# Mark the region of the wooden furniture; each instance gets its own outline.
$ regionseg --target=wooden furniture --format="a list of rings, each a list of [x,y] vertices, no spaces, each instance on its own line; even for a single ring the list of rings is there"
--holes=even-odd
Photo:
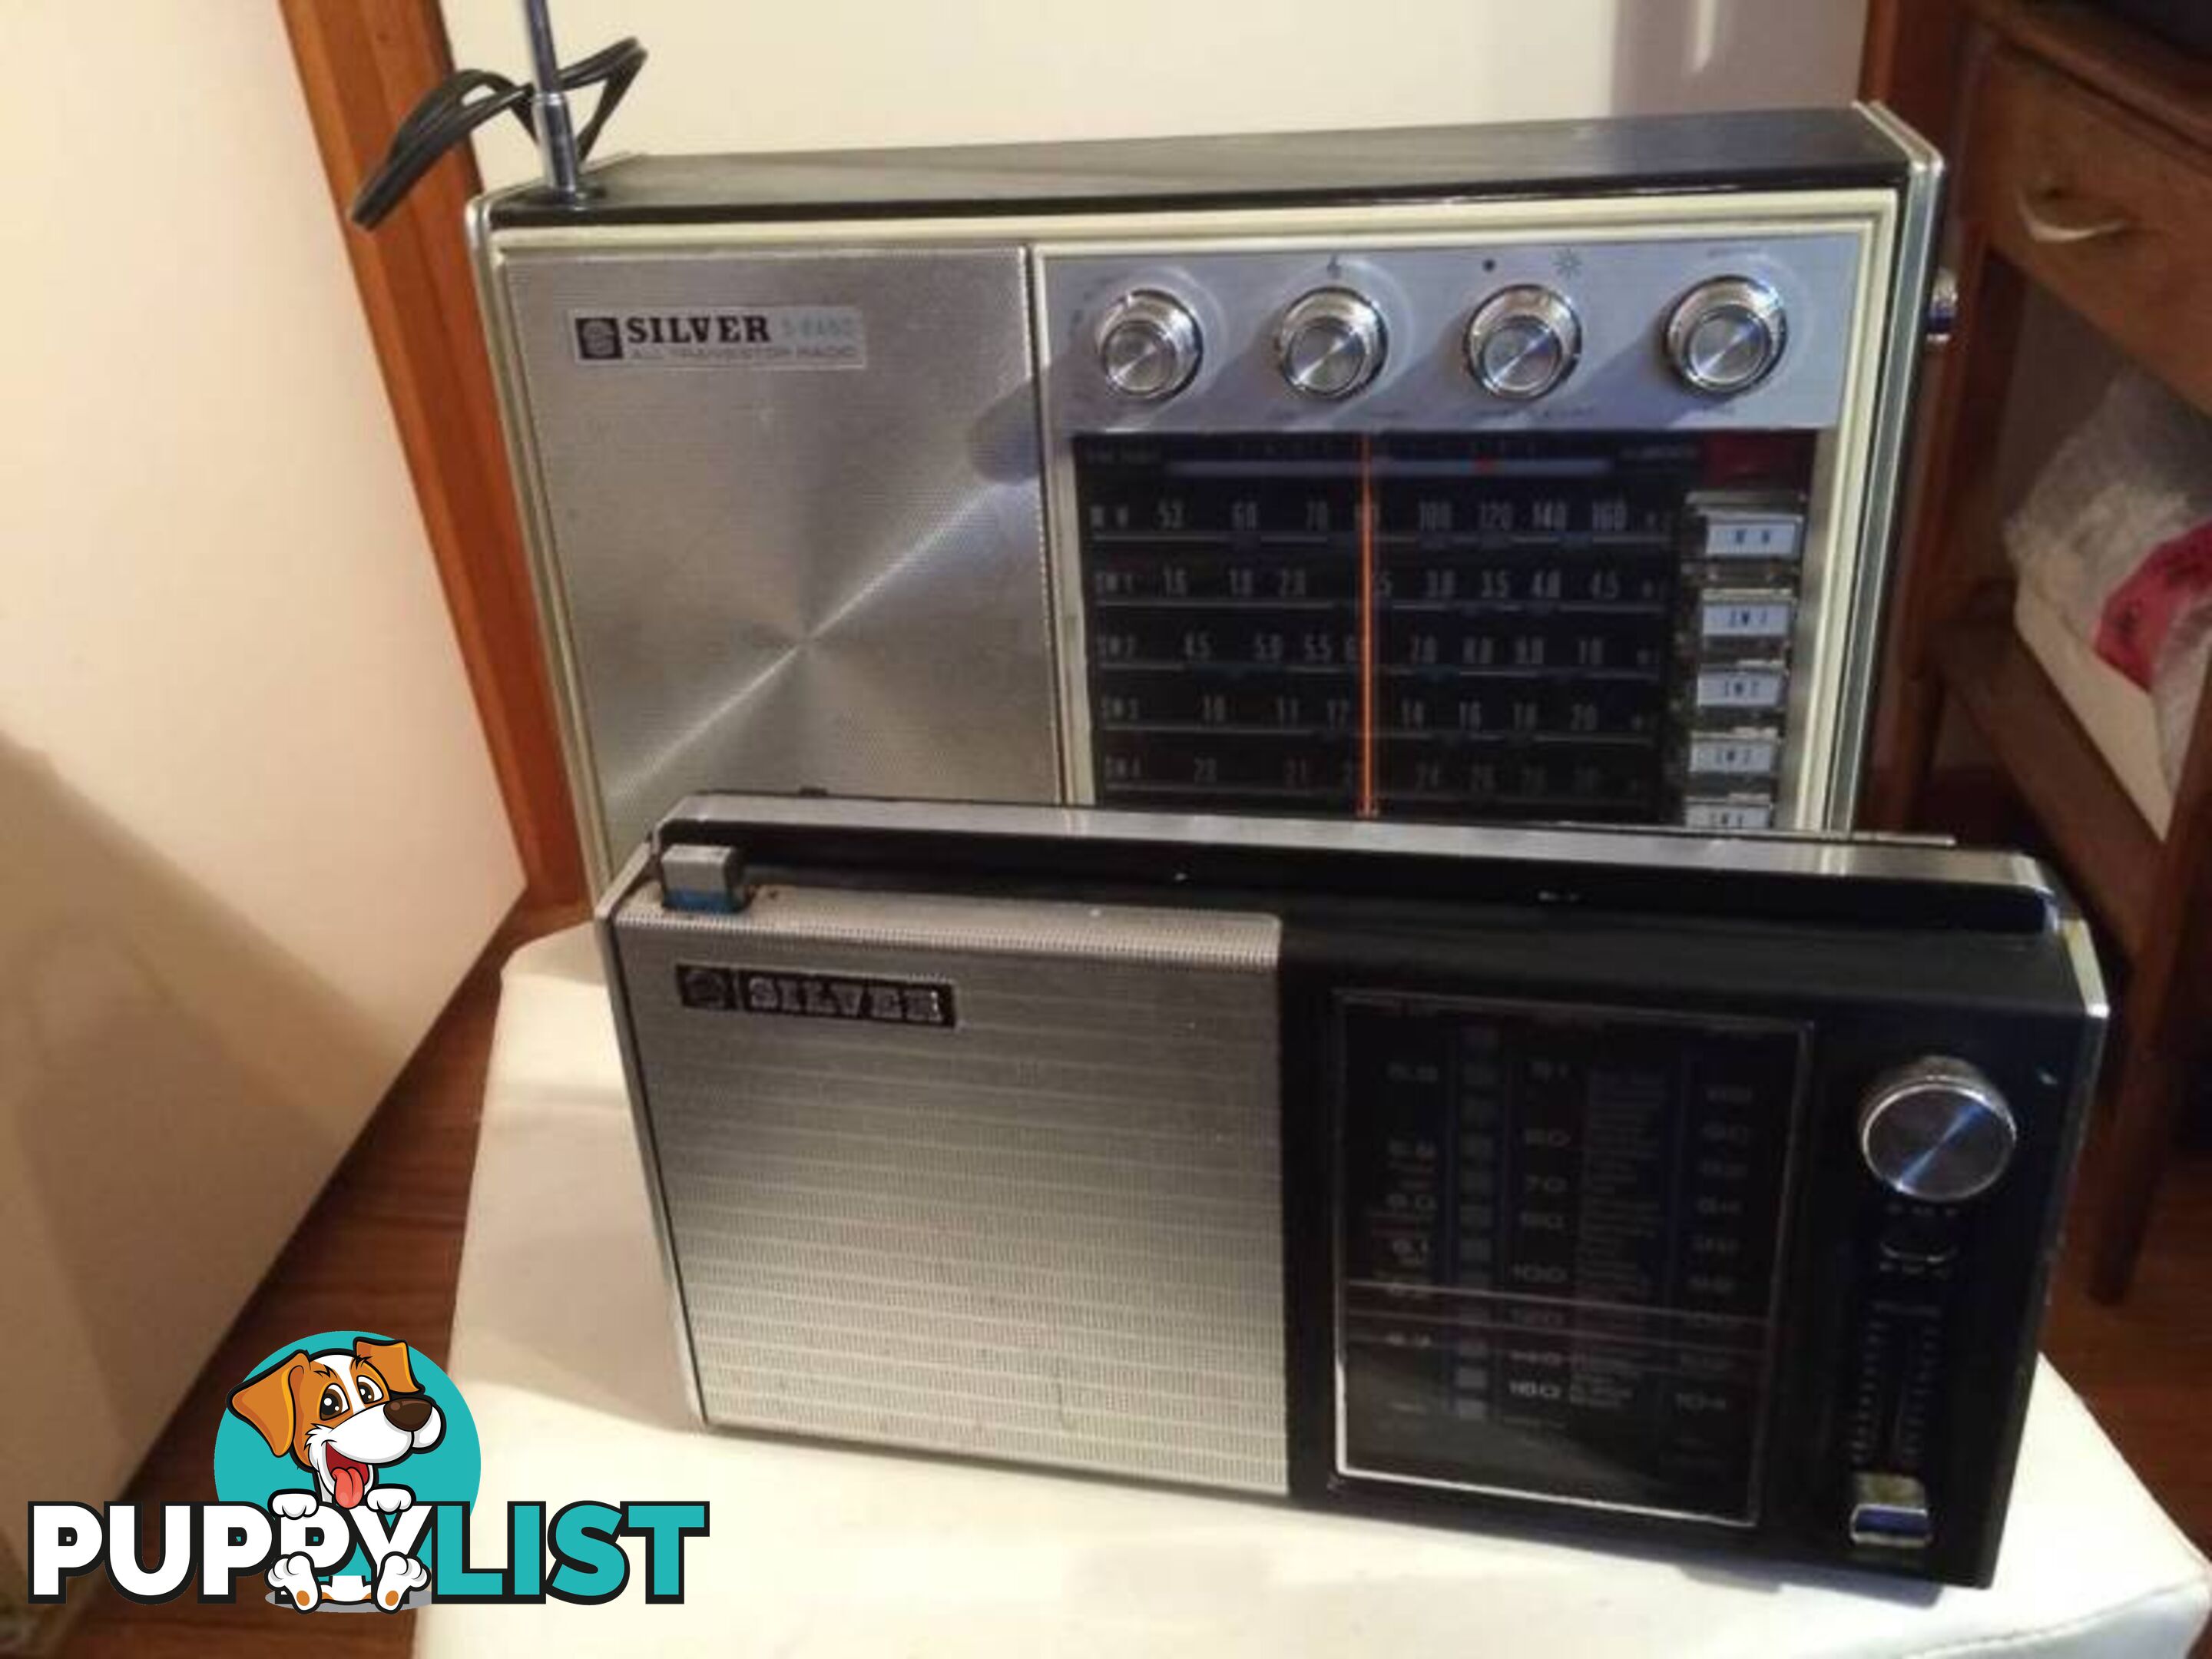
[[[2202,410],[2212,413],[2212,66],[2084,6],[2035,0],[1972,0],[1951,152],[1954,194],[1948,264],[1958,278],[1960,323],[1927,404],[1917,504],[1895,590],[1892,662],[1867,816],[1875,828],[1928,827],[1925,790],[1942,716],[1953,707],[1978,731],[2040,825],[2108,942],[2119,1014],[2106,1071],[2111,1114],[2094,1161],[2092,1291],[2108,1300],[2125,1292],[2190,1070],[2203,1054],[2212,927],[2212,701],[2204,701],[2163,842],[2140,815],[2010,622],[2011,574],[2002,551],[1995,457],[2028,284],[2034,284],[2094,326],[2113,346]]]

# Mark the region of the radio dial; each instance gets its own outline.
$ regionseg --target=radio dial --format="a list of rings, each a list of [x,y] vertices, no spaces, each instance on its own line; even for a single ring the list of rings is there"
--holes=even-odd
[[[1285,311],[1275,339],[1280,372],[1292,388],[1305,396],[1332,400],[1348,397],[1370,383],[1380,371],[1387,351],[1387,333],[1381,313],[1370,301],[1348,289],[1323,289],[1304,295]]]
[[[1188,309],[1172,296],[1155,290],[1138,290],[1121,298],[1107,312],[1097,333],[1097,347],[1102,371],[1116,392],[1134,401],[1162,401],[1182,391],[1194,376],[1202,357],[1202,339],[1197,322]]]
[[[1765,283],[1747,277],[1728,277],[1701,284],[1679,301],[1665,328],[1666,349],[1680,377],[1694,390],[1716,398],[1744,392],[1765,380],[1780,362],[1787,342],[1786,313],[1779,295]]]
[[[1997,1087],[1975,1066],[1955,1058],[1932,1056],[1917,1060],[1881,1078],[1863,1101],[1859,1119],[1860,1151],[1869,1170],[1886,1187],[1908,1199],[1938,1204],[1957,1203],[1976,1197],[1993,1186],[2006,1172],[2015,1150],[2018,1129],[2011,1110]]]
[[[1502,290],[1487,300],[1475,313],[1467,331],[1466,355],[1469,368],[1482,386],[1494,396],[1513,401],[1529,401],[1547,394],[1565,379],[1579,357],[1583,336],[1576,312],[1560,295],[1540,286],[1518,286]]]

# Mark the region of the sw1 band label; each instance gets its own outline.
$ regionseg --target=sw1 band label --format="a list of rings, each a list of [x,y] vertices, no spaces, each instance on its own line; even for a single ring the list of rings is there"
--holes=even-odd
[[[865,319],[857,307],[791,305],[787,306],[632,308],[608,311],[571,311],[568,314],[574,356],[579,364],[787,369],[854,369],[866,367]]]

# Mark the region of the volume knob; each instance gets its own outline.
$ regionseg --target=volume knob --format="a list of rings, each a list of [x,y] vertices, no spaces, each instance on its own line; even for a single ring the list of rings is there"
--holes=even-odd
[[[1121,396],[1137,401],[1160,401],[1173,396],[1189,384],[1202,360],[1202,339],[1196,319],[1179,301],[1158,290],[1139,289],[1121,298],[1105,313],[1097,336],[1101,370],[1109,382]]]
[[[1381,370],[1387,351],[1387,333],[1381,313],[1370,301],[1351,289],[1331,288],[1313,291],[1291,305],[1283,314],[1276,336],[1277,357],[1283,375],[1293,389],[1308,397],[1332,400],[1348,397],[1370,383]]]
[[[1677,303],[1665,327],[1666,349],[1680,377],[1694,390],[1710,396],[1726,397],[1746,392],[1765,379],[1781,361],[1787,341],[1787,317],[1780,296],[1769,286],[1751,277],[1732,276],[1709,282],[1692,289]]]
[[[1539,398],[1557,387],[1573,368],[1582,349],[1582,331],[1577,313],[1562,296],[1546,288],[1531,285],[1508,288],[1492,295],[1476,312],[1467,331],[1466,357],[1471,372],[1491,394],[1514,402]]]
[[[2018,1132],[2013,1113],[1998,1088],[1976,1067],[1954,1057],[1929,1056],[1912,1062],[1879,1079],[1862,1104],[1859,1120],[1860,1152],[1869,1170],[1889,1188],[1905,1197],[1930,1203],[1956,1203],[1975,1197],[1992,1187],[2007,1170],[2015,1150]]]

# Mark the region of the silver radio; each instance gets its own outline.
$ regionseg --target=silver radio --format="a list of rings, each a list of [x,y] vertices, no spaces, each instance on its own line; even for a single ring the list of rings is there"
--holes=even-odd
[[[610,889],[599,913],[610,984],[698,1411],[707,1423],[1217,1487],[1435,1522],[1586,1526],[1946,1582],[1988,1583],[2002,1530],[2056,1235],[2094,1076],[2105,1004],[2086,928],[2032,862],[1999,854],[1869,841],[1188,817],[1154,812],[707,795],[680,802]]]
[[[1876,108],[1670,120],[921,151],[616,161],[580,205],[524,190],[486,198],[474,223],[486,313],[530,533],[586,846],[598,873],[679,793],[702,787],[1355,817],[1680,823],[1712,830],[1846,827],[1854,807],[1940,169],[1926,147]]]

